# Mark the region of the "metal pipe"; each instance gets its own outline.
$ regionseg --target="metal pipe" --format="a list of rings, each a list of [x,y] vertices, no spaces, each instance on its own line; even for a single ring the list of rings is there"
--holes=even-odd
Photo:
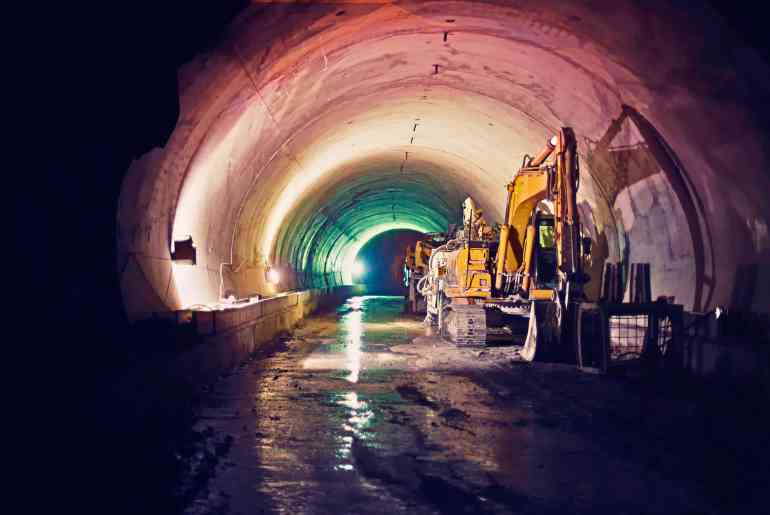
[[[497,263],[495,281],[495,287],[498,291],[502,289],[503,276],[509,241],[510,227],[510,220],[509,220],[514,187],[514,181],[506,185],[507,195],[505,214],[503,225],[500,228],[500,233],[497,257]]]
[[[575,194],[574,187],[575,183],[574,164],[574,149],[569,145],[566,150],[564,159],[565,167],[563,180],[566,200],[566,222],[570,225],[572,225],[574,221],[574,212]]]
[[[556,147],[558,142],[558,136],[553,136],[546,142],[546,146],[529,164],[529,166],[534,167],[538,167],[551,155],[553,151]]]
[[[526,231],[525,246],[522,271],[523,270],[522,288],[526,293],[529,289],[531,278],[531,273],[532,257],[534,248],[535,230],[534,225],[529,224]]]
[[[495,282],[495,287],[498,291],[502,289],[503,274],[505,270],[505,264],[509,242],[510,225],[506,224],[500,227],[500,235],[497,256],[497,262]]]
[[[577,245],[579,244],[579,224],[577,223],[576,202],[576,171],[577,173],[574,134],[565,132],[564,151],[564,168],[562,180],[564,181],[565,211],[565,221],[569,239],[570,249],[570,272],[574,274],[580,270],[580,264]]]
[[[507,191],[506,206],[505,213],[503,221],[504,224],[509,225],[510,221],[509,219],[512,199],[514,188],[514,182],[510,182],[512,183],[508,183],[506,187]]]

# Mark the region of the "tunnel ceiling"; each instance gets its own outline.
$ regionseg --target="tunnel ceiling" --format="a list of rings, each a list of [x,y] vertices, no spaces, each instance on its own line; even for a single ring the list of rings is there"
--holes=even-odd
[[[394,229],[411,229],[423,232],[436,232],[445,230],[449,224],[457,221],[457,212],[464,192],[457,177],[440,170],[447,179],[439,182],[435,165],[416,159],[410,162],[405,151],[394,151],[377,158],[372,156],[333,174],[334,178],[322,184],[310,194],[310,198],[287,218],[286,229],[281,232],[276,251],[279,261],[292,263],[308,273],[321,274],[336,270],[350,271],[350,262],[365,242],[377,234]]]
[[[472,194],[493,221],[502,219],[506,185],[525,153],[534,153],[560,125],[576,129],[582,161],[581,214],[602,251],[601,259],[653,261],[654,289],[700,307],[731,294],[726,287],[742,266],[768,262],[766,158],[762,139],[746,102],[753,86],[767,87],[742,71],[764,69],[711,15],[662,2],[659,10],[624,1],[591,3],[562,1],[478,2],[253,2],[231,23],[218,47],[195,58],[179,72],[181,115],[170,141],[133,164],[124,183],[119,214],[119,261],[127,310],[134,319],[156,310],[216,301],[222,290],[270,292],[264,280],[266,265],[280,266],[289,272],[283,288],[345,282],[345,264],[352,253],[378,232],[398,227],[426,231],[443,230],[455,217],[463,196]],[[171,265],[172,242],[192,235],[197,251],[196,267]],[[728,180],[722,172],[747,153],[757,157],[738,172],[740,180]],[[721,42],[706,41],[698,35],[708,28]],[[721,201],[727,204],[722,216],[714,216]],[[654,129],[646,132],[637,128],[642,121]]]

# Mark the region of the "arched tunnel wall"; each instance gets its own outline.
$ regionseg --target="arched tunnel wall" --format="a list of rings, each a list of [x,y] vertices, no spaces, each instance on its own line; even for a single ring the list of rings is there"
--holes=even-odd
[[[578,136],[581,159],[580,214],[595,243],[594,264],[589,272],[597,280],[604,260],[652,262],[653,294],[674,296],[689,309],[702,310],[719,303],[767,311],[770,289],[770,261],[767,139],[762,121],[755,118],[749,105],[768,93],[767,68],[710,13],[663,2],[655,10],[631,1],[527,1],[393,2],[297,4],[258,2],[246,7],[230,25],[223,44],[189,62],[179,73],[180,117],[169,142],[133,163],[124,181],[118,213],[118,266],[128,318],[138,320],[155,312],[217,301],[222,290],[234,290],[240,295],[275,292],[264,280],[268,264],[284,272],[279,289],[347,283],[349,257],[372,236],[389,229],[442,230],[465,195],[473,196],[492,220],[501,221],[506,188],[524,153],[534,153],[559,126],[572,126]],[[196,266],[171,264],[172,243],[191,235],[198,253]]]

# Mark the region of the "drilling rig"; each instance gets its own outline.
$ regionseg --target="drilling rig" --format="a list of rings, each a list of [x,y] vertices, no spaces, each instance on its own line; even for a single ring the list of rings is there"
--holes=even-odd
[[[426,311],[425,298],[420,292],[418,287],[419,281],[426,276],[429,264],[429,260],[433,250],[447,242],[448,238],[446,233],[428,233],[412,245],[405,246],[404,259],[402,274],[403,285],[407,290],[407,312],[412,313],[423,313]]]
[[[582,261],[590,251],[590,239],[583,239],[576,204],[576,195],[579,185],[579,168],[576,138],[571,128],[563,128],[548,140],[544,149],[534,157],[525,156],[521,167],[507,186],[507,201],[504,223],[497,228],[491,227],[470,197],[463,204],[463,228],[447,243],[432,251],[426,276],[419,283],[420,292],[425,296],[427,305],[426,323],[438,330],[439,334],[457,345],[474,346],[487,345],[488,329],[515,337],[525,336],[519,354],[523,360],[548,359],[567,350],[559,344],[567,322],[573,319],[576,306],[583,298],[583,285],[588,279],[583,270]]]

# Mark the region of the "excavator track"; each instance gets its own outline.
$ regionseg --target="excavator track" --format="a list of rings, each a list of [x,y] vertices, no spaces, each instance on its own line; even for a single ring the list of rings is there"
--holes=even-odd
[[[442,335],[458,346],[486,346],[487,338],[486,313],[485,308],[480,305],[453,304],[448,307],[442,323]]]

